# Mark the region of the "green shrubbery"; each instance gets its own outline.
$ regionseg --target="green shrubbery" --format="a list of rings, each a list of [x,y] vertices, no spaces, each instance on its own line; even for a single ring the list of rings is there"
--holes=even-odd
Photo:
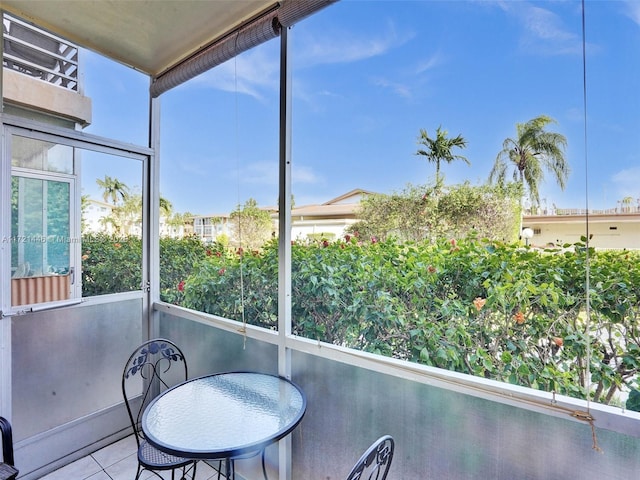
[[[362,241],[354,236],[336,242],[322,241],[292,245],[292,310],[294,334],[456,371],[582,398],[586,396],[587,342],[591,342],[591,374],[594,400],[609,404],[624,385],[637,390],[640,361],[640,281],[640,252],[587,252],[582,244],[559,250],[540,251],[515,245],[474,239],[442,241],[435,244]],[[197,310],[273,329],[277,324],[277,242],[268,243],[259,253],[204,248],[197,240],[165,240],[161,246],[162,299]],[[122,242],[109,244],[113,257],[94,247],[91,255],[100,255],[99,265],[92,264],[84,279],[91,286],[100,285],[106,288],[115,276],[118,286],[135,282],[117,274],[116,260],[131,267]],[[590,261],[590,287],[589,336],[587,331],[586,284],[586,261]],[[105,279],[96,274],[111,271]]]

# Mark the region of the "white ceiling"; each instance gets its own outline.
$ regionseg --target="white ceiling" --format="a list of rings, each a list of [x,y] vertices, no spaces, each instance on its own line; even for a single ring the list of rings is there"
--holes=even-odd
[[[156,76],[249,20],[274,7],[278,2],[274,0],[0,0],[1,8],[69,40],[153,76]]]

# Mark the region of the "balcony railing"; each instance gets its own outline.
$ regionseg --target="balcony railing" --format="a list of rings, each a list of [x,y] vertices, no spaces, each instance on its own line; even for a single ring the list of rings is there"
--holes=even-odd
[[[4,13],[3,18],[3,67],[10,69],[41,80],[74,91],[78,91],[78,48],[74,44]]]

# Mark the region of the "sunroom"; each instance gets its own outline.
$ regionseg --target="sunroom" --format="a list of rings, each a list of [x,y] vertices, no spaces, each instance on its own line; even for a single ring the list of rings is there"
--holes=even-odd
[[[0,415],[11,420],[18,478],[36,479],[131,434],[120,386],[123,365],[136,344],[161,336],[178,343],[188,357],[190,377],[225,371],[256,371],[289,377],[306,392],[307,413],[292,434],[266,450],[269,479],[343,479],[364,448],[383,434],[393,435],[397,446],[389,478],[513,479],[594,478],[631,479],[640,475],[640,392],[639,271],[637,251],[608,251],[602,261],[590,246],[588,214],[581,239],[558,239],[558,249],[536,248],[535,231],[520,239],[521,223],[511,243],[461,238],[431,239],[423,251],[417,241],[384,240],[351,230],[340,239],[291,238],[292,205],[316,204],[357,188],[387,193],[430,180],[420,194],[485,180],[505,138],[531,118],[549,115],[549,129],[561,131],[572,170],[564,191],[547,180],[527,202],[588,209],[637,197],[640,108],[638,89],[640,32],[639,12],[626,2],[485,2],[284,0],[202,1],[154,0],[97,2],[2,0],[3,24],[0,263]],[[434,167],[418,153],[422,128],[467,137],[468,149]],[[185,233],[190,218],[214,214],[238,224],[206,244]],[[240,220],[278,210],[278,222],[257,240]],[[238,461],[237,472],[244,478],[262,478],[258,463]],[[476,255],[502,260],[500,278],[480,267]],[[476,137],[491,140],[491,147],[473,149]],[[489,340],[478,325],[491,325]]]

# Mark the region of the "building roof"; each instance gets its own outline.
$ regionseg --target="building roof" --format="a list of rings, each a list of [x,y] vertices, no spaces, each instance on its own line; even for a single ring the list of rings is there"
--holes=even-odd
[[[292,217],[329,217],[333,218],[338,217],[355,217],[356,213],[361,201],[365,196],[374,194],[375,192],[359,189],[354,189],[344,194],[334,198],[322,204],[313,204],[292,208]]]

